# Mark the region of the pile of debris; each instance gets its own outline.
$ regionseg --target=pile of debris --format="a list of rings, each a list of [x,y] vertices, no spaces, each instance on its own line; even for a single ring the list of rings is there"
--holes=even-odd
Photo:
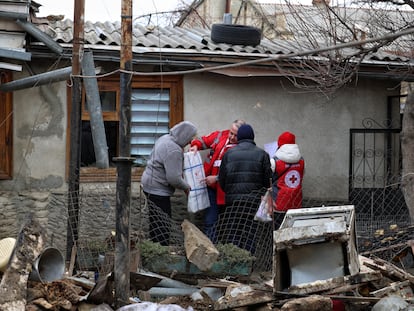
[[[299,277],[316,277],[313,272],[300,265],[290,251],[296,248],[301,252],[306,251],[308,246],[320,247],[321,243],[327,242],[329,248],[337,242],[347,251],[351,245],[352,231],[347,230],[343,231],[343,223],[352,224],[352,215],[347,208],[346,217],[339,217],[337,211],[329,210],[329,218],[334,223],[324,220],[321,228],[315,229],[320,225],[306,215],[306,225],[302,228],[296,223],[294,232],[289,229],[289,217],[283,230],[275,231],[275,261],[289,273],[285,275],[276,269],[272,272],[226,275],[224,270],[223,277],[213,277],[209,272],[219,258],[219,251],[197,227],[185,220],[182,225],[184,236],[187,265],[195,265],[198,269],[195,274],[180,275],[174,267],[169,273],[137,269],[130,273],[130,301],[118,311],[161,310],[192,311],[190,310],[268,310],[295,311],[367,310],[391,310],[390,305],[408,307],[413,299],[414,276],[404,268],[414,268],[409,262],[414,262],[412,243],[408,239],[403,251],[390,261],[373,256],[356,255],[357,261],[347,253],[344,257],[345,272],[353,269],[350,265],[358,268],[356,272],[304,282],[295,281]],[[30,277],[33,264],[44,247],[43,229],[32,219],[23,229],[18,238],[14,252],[0,282],[0,310],[28,310],[32,311],[51,310],[114,310],[114,276],[112,272],[95,280],[96,274],[92,271],[85,271],[73,276],[64,275],[59,279],[48,282],[33,281]],[[297,214],[290,219],[294,222],[303,221],[303,214]],[[314,230],[307,230],[311,221]],[[407,267],[400,267],[403,261]]]
[[[131,273],[131,294],[137,294],[130,301],[129,310],[144,310],[143,300],[147,303],[157,301],[158,307],[165,305],[176,305],[178,310],[243,310],[238,308],[247,307],[251,310],[311,310],[369,310],[376,304],[388,297],[398,297],[408,305],[413,297],[414,276],[402,270],[394,265],[379,258],[371,259],[360,256],[362,271],[355,275],[313,282],[305,285],[293,286],[286,291],[274,292],[271,280],[264,281],[265,275],[252,275],[239,279],[235,276],[233,280],[221,279],[198,279],[198,285],[192,285],[153,273],[145,272]],[[27,301],[26,310],[86,310],[98,306],[105,306],[105,310],[112,310],[114,299],[113,295],[114,285],[112,276],[107,277],[95,283],[84,276],[70,277],[48,283],[28,282]],[[344,309],[334,309],[334,304],[342,305]],[[16,309],[1,309],[5,310],[18,310]]]

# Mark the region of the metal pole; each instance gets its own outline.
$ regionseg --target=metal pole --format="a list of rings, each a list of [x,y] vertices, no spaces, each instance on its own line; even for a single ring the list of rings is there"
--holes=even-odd
[[[88,76],[83,80],[85,91],[85,96],[88,104],[88,108],[90,119],[90,123],[93,141],[93,145],[95,153],[96,163],[97,168],[109,168],[108,149],[102,112],[101,103],[97,79],[95,76],[95,66],[92,51],[87,51],[83,53],[82,66],[82,70],[83,76]]]
[[[0,85],[0,91],[5,92],[15,91],[32,87],[45,85],[54,82],[67,80],[70,76],[73,71],[72,67],[66,67],[55,70],[23,78],[6,83]]]
[[[131,134],[131,107],[132,53],[132,0],[122,0],[121,19],[121,47],[120,66],[121,70],[120,79],[120,103],[119,144],[119,157],[114,159],[117,164],[117,177],[116,218],[115,260],[115,307],[119,308],[129,303],[130,287],[130,246],[129,223],[131,188],[131,169],[133,160],[130,156],[131,148],[130,142]]]
[[[70,154],[69,167],[68,204],[67,253],[67,259],[70,259],[73,246],[76,245],[78,238],[79,207],[79,186],[80,168],[81,124],[81,96],[82,92],[81,81],[79,77],[81,70],[80,64],[83,50],[84,36],[84,9],[85,5],[84,0],[75,0],[74,7],[74,31],[72,57],[72,83],[73,81],[72,92],[71,125],[70,130]]]

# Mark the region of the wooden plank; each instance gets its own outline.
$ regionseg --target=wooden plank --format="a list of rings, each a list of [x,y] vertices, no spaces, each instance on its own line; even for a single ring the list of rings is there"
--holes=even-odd
[[[366,302],[373,303],[377,302],[382,298],[374,297],[365,297],[355,296],[335,295],[326,295],[328,296],[332,299],[344,301],[355,302],[359,303],[362,302]],[[277,300],[277,304],[279,305],[283,305],[283,304],[291,299],[301,297],[307,297],[303,295],[301,295],[293,294],[285,292],[275,292],[275,295]]]
[[[335,288],[331,290],[329,290],[323,293],[324,295],[337,294],[350,292],[355,290],[359,288],[360,287],[365,285],[365,283],[362,283],[360,284],[346,285]]]
[[[255,305],[260,304],[264,304],[273,301],[275,298],[271,292],[259,291],[255,290],[255,291],[240,294],[234,297],[230,296],[224,296],[218,301],[214,303],[214,310],[225,310],[242,307]]]
[[[333,290],[338,288],[338,292],[344,291],[348,287],[352,285],[363,284],[372,281],[380,280],[382,278],[382,274],[379,272],[366,272],[355,275],[340,277],[317,281],[309,283],[293,286],[288,289],[289,293],[300,294],[323,293],[327,292],[337,293]]]
[[[406,280],[407,281],[400,282],[396,282],[389,284],[389,286],[371,292],[372,295],[376,297],[382,298],[388,296],[394,295],[399,296],[405,299],[408,299],[413,298],[413,292],[410,286],[410,281]]]
[[[408,280],[414,285],[414,276],[411,274],[388,262],[384,260],[379,258],[375,258],[372,263],[366,262],[363,264],[375,270],[380,271],[383,275],[388,277],[393,280],[397,280],[401,281]]]
[[[72,276],[73,274],[75,263],[76,261],[77,249],[76,245],[73,245],[72,248],[71,252],[71,256],[68,271],[68,276]]]
[[[71,277],[64,278],[70,281],[74,284],[80,286],[85,289],[88,290],[92,290],[93,287],[94,289],[95,283],[87,279],[78,277],[71,276]]]
[[[330,295],[332,296],[328,296],[332,299],[344,301],[357,302],[359,303],[364,302],[374,303],[378,302],[381,298],[373,297],[365,297],[353,296],[335,295]]]

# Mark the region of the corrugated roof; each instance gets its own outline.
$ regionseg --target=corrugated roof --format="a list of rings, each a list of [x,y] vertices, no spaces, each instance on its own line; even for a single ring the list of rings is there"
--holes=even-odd
[[[211,40],[210,31],[208,30],[199,28],[191,29],[176,27],[164,27],[144,26],[136,23],[133,27],[133,47],[163,49],[164,52],[168,50],[172,53],[177,53],[184,50],[188,52],[199,53],[218,54],[223,56],[228,55],[250,56],[255,54],[268,55],[285,55],[294,53],[308,49],[312,49],[312,45],[306,45],[306,41],[300,44],[296,41],[281,40],[275,39],[274,40],[262,39],[259,45],[255,46],[250,46],[234,45],[222,43],[217,44]],[[95,46],[102,46],[102,48],[113,46],[120,46],[121,40],[121,22],[96,22],[94,23],[87,21],[84,26],[84,35],[85,43]],[[50,21],[48,25],[39,25],[40,28],[57,42],[69,44],[72,43],[73,35],[73,22],[69,19],[58,21]],[[382,51],[369,56],[375,60],[407,62],[407,58],[395,55]],[[340,51],[346,55],[352,55],[353,50],[349,48]]]
[[[271,41],[264,38],[259,46],[249,46],[234,45],[221,43],[217,44],[212,41],[208,30],[202,29],[190,29],[174,27],[163,27],[143,26],[139,24],[135,24],[133,28],[133,46],[140,47],[147,47],[169,49],[186,49],[198,51],[208,50],[213,51],[247,53],[274,54],[288,54],[292,52],[294,48],[291,43],[281,40],[277,40]],[[121,26],[120,22],[96,22],[94,23],[87,21],[84,26],[84,38],[86,44],[96,45],[119,46],[121,42]],[[40,26],[42,30],[54,39],[57,43],[72,43],[73,35],[73,22],[68,19],[61,21],[51,21],[47,27]]]

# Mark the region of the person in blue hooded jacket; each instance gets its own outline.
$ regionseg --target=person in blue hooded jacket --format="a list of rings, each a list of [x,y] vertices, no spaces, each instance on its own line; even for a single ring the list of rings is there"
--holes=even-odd
[[[146,198],[151,202],[149,205],[149,215],[150,237],[152,241],[165,245],[169,245],[169,220],[171,217],[171,202],[170,198],[174,193],[176,189],[182,190],[188,195],[191,186],[184,180],[183,174],[184,152],[184,147],[189,144],[196,135],[197,129],[195,125],[188,121],[182,121],[171,128],[170,132],[157,139],[154,146],[141,179],[141,184]]]

